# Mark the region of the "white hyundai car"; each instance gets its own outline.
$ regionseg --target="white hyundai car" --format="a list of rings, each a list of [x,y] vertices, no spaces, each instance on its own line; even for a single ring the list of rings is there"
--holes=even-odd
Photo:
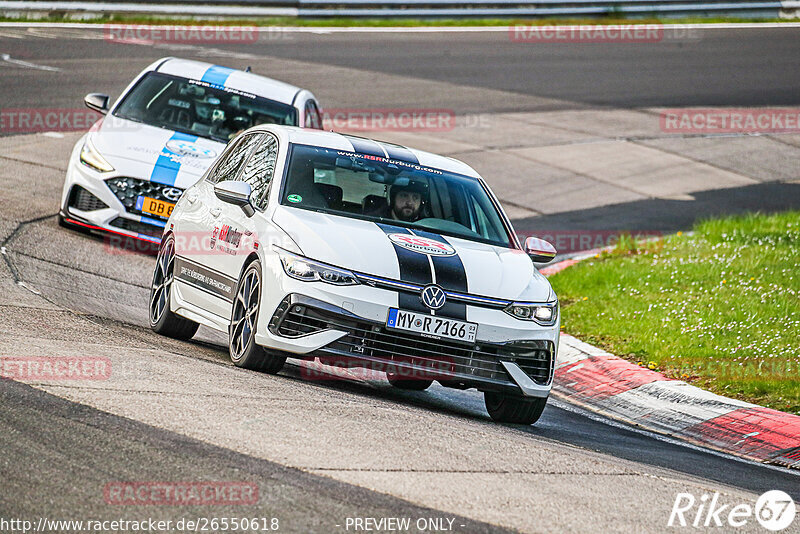
[[[238,136],[199,182],[187,189],[169,218],[158,254],[149,306],[151,327],[162,335],[189,339],[201,324],[228,333],[230,357],[237,366],[276,374],[288,357],[314,359],[329,365],[366,368],[385,372],[391,384],[401,388],[424,390],[434,381],[457,389],[476,388],[484,392],[487,409],[493,420],[529,424],[538,420],[551,389],[559,337],[559,303],[547,279],[538,272],[533,262],[549,261],[556,253],[550,244],[530,237],[522,247],[496,197],[473,169],[460,161],[392,144],[334,133],[279,126],[260,126]]]
[[[172,58],[165,58],[151,64],[135,78],[111,107],[108,95],[94,93],[86,96],[85,105],[105,115],[76,145],[71,154],[62,195],[59,221],[60,225],[116,234],[157,244],[171,210],[185,189],[197,181],[236,134],[257,124],[277,124],[321,128],[320,110],[314,95],[306,90],[252,73],[196,61]]]

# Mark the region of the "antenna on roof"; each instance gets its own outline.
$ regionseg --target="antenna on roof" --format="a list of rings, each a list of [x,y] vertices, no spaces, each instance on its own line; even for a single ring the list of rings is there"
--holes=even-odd
[[[247,73],[251,72],[251,66],[248,65],[245,69],[244,72],[249,72]]]

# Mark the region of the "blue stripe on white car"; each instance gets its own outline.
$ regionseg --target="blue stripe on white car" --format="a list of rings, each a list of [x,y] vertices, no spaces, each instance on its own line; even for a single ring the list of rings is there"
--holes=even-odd
[[[156,162],[150,177],[150,181],[170,186],[174,185],[181,166],[181,162],[180,158],[184,156],[173,151],[165,146],[162,150]],[[175,132],[167,143],[170,141],[176,141],[193,142],[197,141],[198,137],[194,135],[185,134],[180,132]],[[168,156],[173,155],[173,157]]]
[[[229,68],[215,65],[210,67],[209,67],[202,77],[200,81],[220,86],[224,86],[228,78],[236,70]]]

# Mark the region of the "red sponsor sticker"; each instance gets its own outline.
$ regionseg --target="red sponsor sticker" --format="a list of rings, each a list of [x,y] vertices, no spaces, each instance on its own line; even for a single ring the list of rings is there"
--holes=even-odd
[[[451,245],[435,240],[410,234],[395,233],[387,236],[394,244],[412,251],[432,256],[451,256],[456,254],[455,250]]]
[[[158,505],[181,506],[249,505],[257,504],[259,497],[259,489],[256,483],[244,482],[193,481],[184,482],[137,481],[133,482],[109,482],[104,488],[104,500],[107,505]]]
[[[79,380],[105,380],[111,377],[111,363],[110,358],[90,356],[75,356],[73,357],[0,357],[0,378],[19,380],[44,381]]]

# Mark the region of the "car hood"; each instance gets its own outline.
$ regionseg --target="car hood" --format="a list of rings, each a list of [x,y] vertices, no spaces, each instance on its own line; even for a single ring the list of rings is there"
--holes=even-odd
[[[422,284],[431,283],[433,273],[439,286],[452,291],[465,291],[472,294],[509,300],[546,301],[552,297],[550,284],[535,268],[529,257],[521,251],[418,230],[413,233],[444,245],[446,255],[439,255],[438,245],[417,247],[404,236],[416,237],[401,227],[321,213],[302,209],[278,206],[272,220],[287,233],[299,247],[302,254],[313,259],[362,273]],[[429,253],[417,252],[409,248],[421,248]]]
[[[225,144],[204,138],[155,127],[115,117],[105,117],[99,127],[93,128],[89,135],[94,146],[104,158],[122,174],[185,188],[195,183],[205,172],[225,148]]]

